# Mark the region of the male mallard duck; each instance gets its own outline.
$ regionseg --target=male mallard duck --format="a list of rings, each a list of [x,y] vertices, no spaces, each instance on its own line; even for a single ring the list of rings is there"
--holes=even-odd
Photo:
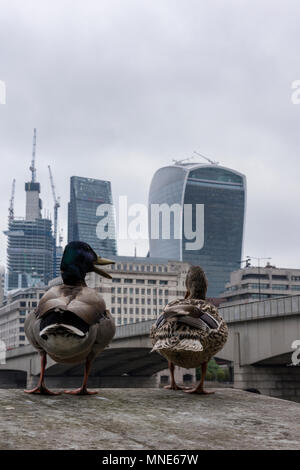
[[[201,366],[202,372],[200,383],[194,388],[184,390],[189,393],[207,394],[212,392],[205,391],[203,387],[208,362],[216,353],[222,349],[227,339],[228,333],[228,329],[226,324],[219,314],[217,308],[205,300],[207,288],[207,282],[206,277],[202,269],[197,266],[192,266],[189,270],[186,279],[186,294],[184,299],[178,299],[171,302],[166,306],[162,314],[152,328],[150,334],[153,345],[152,351],[157,351],[168,360],[171,378],[171,385],[164,387],[169,389],[176,390],[181,389],[176,383],[174,377],[174,371],[175,365],[186,368],[193,368]]]
[[[26,393],[57,394],[47,389],[44,383],[44,377],[47,354],[55,361],[61,363],[72,363],[76,364],[85,362],[84,380],[82,386],[78,389],[64,392],[79,395],[98,393],[87,391],[87,381],[93,360],[111,341],[115,333],[115,321],[109,312],[101,295],[93,289],[86,287],[85,277],[88,272],[94,272],[105,277],[112,278],[108,273],[97,267],[97,265],[113,264],[114,261],[97,256],[90,246],[83,242],[75,241],[69,243],[64,251],[61,263],[61,272],[63,284],[50,288],[42,297],[36,310],[28,315],[25,322],[25,333],[30,343],[41,353],[41,371],[38,386],[31,390],[25,390]]]

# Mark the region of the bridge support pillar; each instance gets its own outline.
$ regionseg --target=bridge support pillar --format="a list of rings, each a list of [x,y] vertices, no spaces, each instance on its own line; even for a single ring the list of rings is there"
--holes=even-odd
[[[265,395],[300,402],[300,367],[274,366],[253,366],[247,365],[242,367],[235,364],[234,367],[234,387],[241,389],[255,389]]]
[[[239,333],[236,333],[234,341],[234,388],[246,390],[247,389],[255,389],[262,394],[284,399],[300,402],[300,367],[281,365],[270,365],[266,366],[262,365],[241,365],[240,357],[239,338]]]

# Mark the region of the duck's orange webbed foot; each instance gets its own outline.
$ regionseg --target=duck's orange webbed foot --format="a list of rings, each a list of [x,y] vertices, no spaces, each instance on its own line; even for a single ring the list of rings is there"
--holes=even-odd
[[[29,390],[24,390],[25,393],[30,394],[51,395],[59,395],[62,393],[60,392],[56,392],[50,391],[45,385],[41,385]]]
[[[84,387],[80,387],[80,388],[73,390],[65,390],[64,393],[74,395],[93,395],[99,393],[96,391],[89,391],[88,389]]]
[[[187,389],[187,387],[183,387],[179,386],[175,383],[176,384],[172,384],[164,386],[163,388],[169,390],[182,390],[186,391]]]

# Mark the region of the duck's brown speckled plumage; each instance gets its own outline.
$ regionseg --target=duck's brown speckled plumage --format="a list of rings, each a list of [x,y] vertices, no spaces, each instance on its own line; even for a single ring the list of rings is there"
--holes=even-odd
[[[167,320],[159,329],[156,324],[152,326],[150,335],[153,346],[153,350],[158,352],[174,364],[180,367],[191,368],[197,367],[202,364],[209,361],[217,352],[221,350],[226,342],[228,335],[228,329],[226,324],[219,314],[217,308],[213,305],[205,300],[195,299],[176,299],[168,304],[168,307],[183,304],[189,304],[199,306],[201,310],[209,314],[218,322],[218,329],[210,329],[204,325],[199,329],[179,322],[174,319]]]

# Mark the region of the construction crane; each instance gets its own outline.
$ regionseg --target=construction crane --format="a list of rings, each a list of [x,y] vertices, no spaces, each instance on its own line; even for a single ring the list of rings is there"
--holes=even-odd
[[[10,200],[9,211],[9,215],[8,219],[9,223],[14,220],[14,207],[15,189],[15,184],[16,180],[14,179],[13,178],[12,187],[11,196]]]
[[[196,151],[192,152],[199,156],[203,158],[212,164],[217,165],[220,163],[215,161],[214,161],[207,157],[203,155]]]
[[[34,128],[33,143],[32,155],[32,159],[31,163],[30,170],[32,174],[32,177],[31,182],[34,183],[36,182],[36,170],[35,165],[36,147],[36,128]]]
[[[54,182],[51,170],[50,165],[48,165],[50,180],[52,191],[54,202],[54,249],[53,258],[54,258],[53,262],[54,270],[53,274],[56,276],[56,256],[57,236],[58,216],[58,209],[60,206],[60,198],[56,197],[55,188]]]

